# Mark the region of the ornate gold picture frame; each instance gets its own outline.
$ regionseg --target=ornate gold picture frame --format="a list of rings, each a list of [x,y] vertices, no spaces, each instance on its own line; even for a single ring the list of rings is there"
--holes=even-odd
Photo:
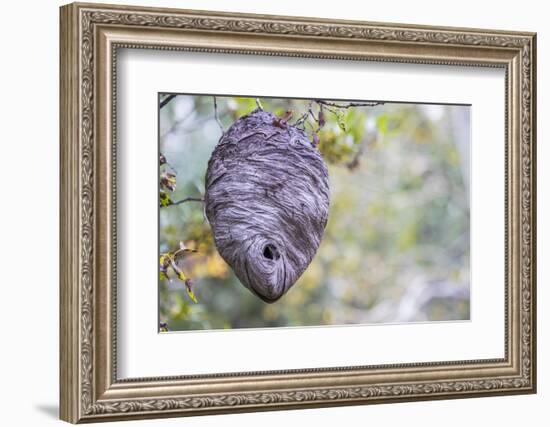
[[[536,392],[536,164],[535,128],[536,34],[487,30],[431,27],[376,23],[89,4],[72,4],[61,7],[60,118],[61,151],[60,262],[60,417],[71,423],[268,410],[530,393]],[[504,257],[504,358],[337,367],[165,377],[121,379],[117,376],[117,326],[116,143],[116,72],[117,50],[123,48],[316,58],[322,68],[325,59],[502,68],[506,77],[502,95],[505,99],[505,174],[502,178],[505,188],[505,253],[490,254]]]

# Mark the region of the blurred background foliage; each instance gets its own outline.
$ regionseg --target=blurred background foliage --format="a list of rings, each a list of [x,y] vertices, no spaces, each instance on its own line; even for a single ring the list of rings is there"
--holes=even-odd
[[[190,202],[160,208],[160,255],[177,250],[181,242],[198,252],[187,252],[178,259],[178,267],[191,281],[196,303],[188,295],[185,284],[170,270],[159,286],[160,322],[170,331],[208,329],[459,320],[469,319],[470,308],[469,223],[469,106],[386,103],[378,106],[325,110],[325,124],[319,132],[319,148],[328,166],[331,192],[330,216],[324,237],[316,256],[301,278],[282,299],[273,304],[266,304],[243,287],[216,250],[211,232],[200,202]],[[209,157],[221,134],[220,124],[226,129],[237,119],[257,108],[255,98],[219,97],[205,96],[178,95],[160,110],[160,151],[167,161],[160,171],[176,174],[176,190],[170,193],[171,200],[176,201],[189,197],[202,198],[204,191],[204,178]],[[260,98],[263,108],[281,117],[289,110],[293,111],[291,125],[310,109],[318,118],[319,104],[307,100]],[[317,124],[310,115],[304,125],[313,140]]]

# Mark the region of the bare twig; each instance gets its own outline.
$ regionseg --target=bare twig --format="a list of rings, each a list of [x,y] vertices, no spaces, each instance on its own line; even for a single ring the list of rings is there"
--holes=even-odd
[[[213,100],[214,108],[215,119],[219,126],[223,136],[224,133],[224,128],[222,123],[220,120],[218,115],[217,102],[216,96],[213,96]]]
[[[178,201],[175,201],[171,204],[167,206],[170,206],[182,204],[188,202],[204,202],[204,200],[205,199],[201,198],[188,197]]]
[[[312,111],[312,102],[311,100],[308,104],[308,110],[304,113],[296,120],[295,125],[296,126],[303,126],[304,129],[305,127],[305,123],[308,118],[308,115],[312,114],[311,115],[315,121],[315,117]]]
[[[294,125],[298,127],[304,125],[304,123],[308,116],[308,114],[307,112],[301,115],[296,121]]]
[[[339,103],[322,100],[315,100],[315,102],[321,105],[337,108],[345,109],[355,107],[372,107],[385,104],[383,101],[357,102]]]
[[[176,94],[172,94],[170,95],[169,95],[160,102],[159,108],[163,108],[166,105],[173,99],[177,96]]]
[[[264,109],[261,103],[260,98],[257,98],[255,99],[257,107],[261,110],[263,111]]]
[[[189,197],[181,200],[172,202],[173,201],[169,200],[164,204],[161,203],[159,206],[160,208],[164,208],[181,204],[189,202],[204,202],[204,198],[199,198]]]

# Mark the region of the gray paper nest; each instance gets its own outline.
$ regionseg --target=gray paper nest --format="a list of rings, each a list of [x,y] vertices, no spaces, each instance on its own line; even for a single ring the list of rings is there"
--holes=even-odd
[[[210,158],[206,175],[205,210],[213,232],[216,246],[223,259],[230,265],[241,282],[256,295],[266,302],[276,302],[294,284],[305,270],[317,252],[327,222],[329,205],[329,189],[327,168],[318,150],[314,147],[304,131],[293,126],[282,123],[273,114],[258,109],[239,119],[222,135]]]

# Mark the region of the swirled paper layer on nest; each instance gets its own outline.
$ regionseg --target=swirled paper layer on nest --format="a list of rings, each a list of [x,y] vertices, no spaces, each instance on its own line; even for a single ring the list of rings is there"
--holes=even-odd
[[[238,119],[222,136],[210,159],[206,176],[206,214],[212,227],[217,249],[226,262],[230,265],[241,282],[256,295],[266,302],[275,302],[296,282],[312,260],[318,250],[327,221],[329,205],[329,189],[327,168],[319,152],[312,144],[304,131],[293,126],[282,123],[273,114],[260,110],[256,110],[250,114]]]

